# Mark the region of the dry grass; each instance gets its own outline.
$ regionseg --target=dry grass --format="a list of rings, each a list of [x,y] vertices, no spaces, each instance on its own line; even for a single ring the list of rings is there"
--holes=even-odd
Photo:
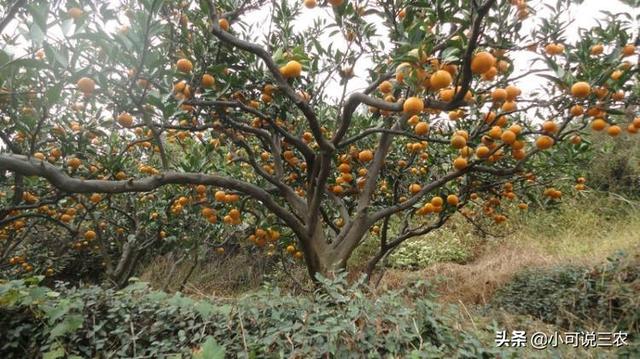
[[[611,198],[598,198],[589,198],[590,207],[585,207],[584,203],[568,202],[555,212],[538,212],[519,219],[514,232],[503,238],[489,240],[473,261],[465,264],[445,263],[437,263],[419,271],[387,270],[380,284],[380,290],[401,288],[420,280],[428,280],[438,294],[441,301],[449,303],[486,304],[496,290],[511,279],[514,274],[528,268],[545,268],[568,264],[589,266],[605,261],[607,257],[618,251],[640,251],[640,215],[631,207],[607,214],[600,208],[614,208]]]

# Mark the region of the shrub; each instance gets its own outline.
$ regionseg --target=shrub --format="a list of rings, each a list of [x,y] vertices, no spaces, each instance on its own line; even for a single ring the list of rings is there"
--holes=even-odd
[[[450,236],[415,240],[407,243],[403,246],[399,248],[389,256],[388,265],[395,268],[417,269],[426,267],[434,263],[441,262],[452,262],[461,263],[467,261],[472,254],[470,250],[460,238]]]
[[[619,254],[611,258],[605,263],[594,268],[562,267],[545,270],[529,270],[516,275],[512,281],[497,292],[490,306],[502,308],[513,313],[526,314],[550,323],[554,323],[571,330],[588,327],[595,324],[608,330],[622,330],[637,334],[640,330],[640,301],[638,294],[640,287],[640,254],[624,255]]]
[[[48,359],[66,356],[95,357],[146,357],[202,355],[200,349],[240,357],[418,357],[493,357],[493,353],[480,345],[478,340],[469,334],[452,329],[445,310],[427,298],[419,298],[409,304],[402,292],[389,292],[377,297],[370,297],[359,282],[351,287],[341,278],[335,281],[322,280],[323,286],[312,296],[290,296],[268,288],[234,302],[216,300],[197,300],[178,294],[172,295],[151,290],[145,283],[137,282],[119,291],[92,286],[80,289],[60,286],[52,290],[37,285],[37,281],[14,280],[0,285],[0,336],[6,339],[0,349],[3,358],[34,357],[43,352]]]

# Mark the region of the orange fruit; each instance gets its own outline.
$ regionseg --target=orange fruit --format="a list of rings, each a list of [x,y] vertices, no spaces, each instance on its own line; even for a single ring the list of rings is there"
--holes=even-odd
[[[607,126],[608,125],[606,121],[604,119],[598,118],[596,119],[595,119],[591,122],[591,126],[592,130],[596,131],[600,131],[604,130]]]
[[[176,68],[181,72],[185,73],[189,73],[193,70],[193,66],[190,60],[184,58],[180,58],[176,63]]]
[[[541,136],[537,138],[535,143],[537,148],[541,150],[545,150],[550,148],[554,145],[554,141],[551,137],[544,135]]]
[[[582,115],[584,112],[584,110],[582,106],[578,105],[575,105],[571,107],[570,111],[571,115],[575,117],[578,116]]]
[[[528,204],[526,203],[520,203],[519,205],[518,203],[518,208],[522,210],[524,210],[528,209]]]
[[[83,77],[78,80],[77,84],[76,84],[78,89],[86,96],[88,96],[92,94],[95,89],[95,81],[92,79],[87,77]]]
[[[506,98],[508,101],[512,101],[516,99],[521,93],[521,90],[517,87],[512,85],[508,85],[505,89],[506,93],[507,91],[507,96]]]
[[[215,79],[212,75],[208,74],[204,74],[202,77],[201,82],[201,86],[205,88],[212,88],[215,83]]]
[[[225,202],[226,200],[226,193],[223,191],[216,191],[214,195],[215,200],[219,202]]]
[[[466,145],[466,138],[460,135],[453,135],[451,139],[451,146],[457,149],[460,149],[465,147]]]
[[[404,101],[403,108],[403,112],[406,114],[410,115],[417,114],[423,111],[424,109],[424,103],[422,99],[417,97],[409,97],[408,99]]]
[[[442,206],[444,203],[443,199],[441,197],[437,196],[431,199],[430,204],[434,207],[442,207]]]
[[[619,136],[622,130],[620,126],[616,125],[611,125],[607,130],[608,135],[614,137]]]
[[[337,6],[335,7],[342,5],[343,1],[344,0],[328,0],[328,3],[332,5],[333,6]]]
[[[197,185],[195,189],[198,194],[203,194],[205,193],[207,188],[206,187],[205,185]]]
[[[558,130],[558,126],[557,125],[554,121],[548,120],[543,122],[542,127],[543,131],[549,132],[550,133],[554,133]]]
[[[447,197],[447,203],[452,206],[457,206],[459,202],[459,200],[458,196],[452,194],[448,196]]]
[[[632,122],[633,126],[639,129],[640,129],[640,117],[635,118]]]
[[[228,31],[230,27],[230,25],[227,19],[223,18],[220,18],[218,22],[219,27],[225,31]]]
[[[471,69],[474,74],[481,74],[487,71],[495,64],[495,58],[491,53],[484,51],[476,53],[473,58],[471,64]]]
[[[87,240],[92,240],[96,238],[96,232],[92,230],[89,230],[84,233],[84,238]]]
[[[467,161],[466,159],[462,157],[459,157],[455,159],[453,163],[455,169],[460,170],[461,170],[467,167]]]
[[[635,45],[633,44],[628,44],[623,47],[622,52],[624,56],[630,56],[634,55],[635,51]]]
[[[578,82],[574,84],[573,84],[571,88],[571,92],[574,97],[583,98],[587,97],[590,94],[591,90],[591,86],[586,82]]]
[[[477,147],[475,153],[478,158],[486,158],[489,156],[490,150],[489,148],[483,145]]]
[[[73,8],[68,9],[67,13],[71,18],[76,19],[80,18],[84,13],[82,9],[75,7],[71,7]]]
[[[126,112],[123,112],[119,114],[117,118],[117,122],[123,127],[131,127],[133,124],[133,118],[130,114]]]
[[[440,90],[439,95],[440,100],[447,102],[451,101],[453,99],[454,95],[454,90],[449,88],[445,89]]]
[[[420,136],[427,134],[429,130],[429,124],[426,122],[420,122],[416,124],[414,128],[415,133]]]
[[[421,189],[422,189],[420,185],[416,183],[409,185],[409,191],[413,194],[419,193]]]
[[[101,201],[102,200],[102,196],[100,194],[96,193],[95,193],[91,195],[89,199],[92,203],[97,203]]]
[[[452,77],[450,73],[444,70],[438,70],[431,75],[430,82],[431,86],[434,90],[438,90],[442,88],[448,87],[452,82]]]
[[[513,101],[507,101],[505,102],[504,102],[501,108],[502,111],[505,112],[512,112],[517,110],[517,104]]]
[[[617,81],[623,74],[624,73],[620,70],[616,70],[612,72],[610,76],[612,80]]]
[[[80,159],[74,157],[68,160],[67,163],[68,166],[74,169],[77,169],[82,163]]]
[[[304,6],[308,8],[308,9],[312,9],[316,7],[317,5],[317,4],[316,0],[305,0],[304,2]]]
[[[582,141],[581,137],[579,135],[575,135],[571,137],[570,142],[575,145],[577,145],[581,143]]]
[[[120,171],[115,174],[115,178],[118,180],[123,180],[127,178],[127,175],[122,171]]]
[[[495,102],[502,102],[506,100],[507,98],[507,92],[506,90],[501,88],[496,88],[491,94],[492,100]]]
[[[516,140],[516,134],[510,130],[506,130],[508,131],[504,131],[501,136],[501,140],[506,144],[513,144]]]
[[[591,55],[597,56],[603,53],[604,47],[602,44],[595,44],[597,45],[593,45],[590,50]]]
[[[393,86],[391,82],[389,81],[383,81],[378,87],[379,91],[382,93],[387,94],[391,92],[393,88]]]
[[[298,61],[292,60],[282,67],[280,69],[281,74],[286,78],[293,78],[301,76],[302,70],[302,66]]]
[[[367,162],[372,160],[373,158],[373,152],[370,150],[364,150],[358,153],[358,159],[362,162]]]

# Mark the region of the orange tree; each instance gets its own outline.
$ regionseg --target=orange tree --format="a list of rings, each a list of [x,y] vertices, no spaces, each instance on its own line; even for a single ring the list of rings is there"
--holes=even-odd
[[[524,1],[314,1],[70,1],[65,4],[34,1],[4,2],[0,31],[5,41],[0,56],[0,136],[3,142],[0,167],[3,171],[1,224],[6,257],[28,233],[40,244],[53,236],[80,251],[84,248],[102,261],[113,251],[114,269],[138,260],[128,254],[177,242],[213,247],[222,253],[225,243],[248,238],[252,244],[303,259],[311,276],[345,269],[352,253],[370,235],[379,244],[366,269],[369,275],[384,256],[408,239],[434,231],[457,212],[475,221],[505,222],[510,207],[525,209],[535,196],[558,200],[562,194],[556,180],[565,164],[588,152],[588,141],[581,140],[587,131],[605,131],[612,136],[637,133],[638,71],[636,46],[631,38],[633,18],[610,15],[601,27],[580,30],[578,41],[569,41],[560,15],[573,5],[567,1],[534,9]],[[531,68],[515,68],[514,57],[530,57]],[[523,93],[517,85],[537,83],[539,88]],[[14,255],[12,264],[30,265]],[[585,180],[578,177],[576,187],[583,190]],[[367,84],[354,91],[354,82]]]

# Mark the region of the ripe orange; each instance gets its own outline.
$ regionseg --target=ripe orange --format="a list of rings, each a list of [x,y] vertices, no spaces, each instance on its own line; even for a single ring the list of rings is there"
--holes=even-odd
[[[447,203],[452,206],[457,206],[459,202],[459,198],[456,195],[452,194],[448,196],[447,197]]]
[[[616,70],[612,72],[610,76],[612,80],[617,81],[623,74],[624,73],[620,70]]]
[[[100,194],[96,193],[95,193],[91,195],[89,199],[92,203],[97,203],[101,201],[102,200],[102,196]]]
[[[370,150],[364,150],[358,153],[358,159],[362,162],[367,162],[372,160],[373,158],[373,152]]]
[[[75,158],[72,158],[67,161],[67,165],[73,169],[77,169],[82,163],[80,159],[73,157]]]
[[[420,136],[427,134],[429,130],[429,124],[426,122],[420,122],[416,124],[414,128],[415,133]]]
[[[451,146],[457,149],[460,149],[465,147],[466,145],[466,138],[460,135],[453,135],[451,139]]]
[[[611,125],[607,130],[608,135],[614,137],[618,136],[621,132],[622,131],[619,125]]]
[[[489,156],[490,150],[487,146],[482,145],[477,147],[475,153],[478,158],[486,158]]]
[[[218,22],[219,27],[225,31],[228,31],[230,27],[230,25],[227,19],[223,18],[220,18]]]
[[[489,132],[488,131],[488,135],[492,138],[496,139],[500,139],[502,135],[502,129],[498,126],[493,126]]]
[[[424,103],[422,99],[417,97],[409,97],[408,99],[404,101],[403,108],[404,113],[410,115],[418,114],[424,110]]]
[[[201,86],[205,88],[212,88],[215,83],[215,79],[212,75],[208,74],[204,74],[202,77],[201,82]]]
[[[176,68],[181,72],[185,73],[189,73],[193,70],[193,65],[190,60],[184,58],[180,58],[176,63]]]
[[[575,145],[577,145],[581,143],[582,141],[581,137],[579,135],[575,135],[571,137],[570,142]]]
[[[96,232],[92,230],[89,230],[84,233],[84,238],[87,240],[92,240],[96,238]]]
[[[526,203],[520,203],[519,205],[518,203],[518,208],[522,210],[524,210],[528,209],[528,204]]]
[[[471,64],[471,69],[474,74],[481,74],[487,71],[495,64],[495,58],[491,53],[484,51],[476,53],[473,58]]]
[[[225,202],[226,200],[226,193],[223,191],[216,191],[214,195],[215,200],[219,202]]]
[[[542,127],[543,131],[545,131],[549,133],[554,133],[558,130],[558,126],[557,125],[554,121],[550,120],[548,120],[543,122]]]
[[[309,8],[307,9],[312,9],[316,7],[317,5],[317,4],[316,0],[305,0],[304,3],[305,7]]]
[[[240,218],[240,212],[238,209],[234,208],[230,210],[228,215],[235,221],[238,221]]]
[[[522,149],[517,149],[512,147],[512,157],[516,160],[521,160],[525,158],[526,154],[526,152]]]
[[[127,175],[122,171],[120,171],[115,174],[115,178],[118,180],[123,180],[127,178]]]
[[[623,56],[630,56],[634,55],[635,51],[635,45],[633,44],[628,44],[624,46],[622,50]]]
[[[591,54],[592,55],[596,56],[602,54],[604,49],[603,45],[601,44],[595,44],[597,45],[593,45],[590,50]]]
[[[516,99],[521,93],[521,90],[516,86],[512,85],[508,85],[505,89],[505,90],[507,93],[507,98],[505,98],[509,101],[512,101]]]
[[[72,216],[67,214],[64,214],[60,216],[60,220],[65,223],[69,223],[73,218]]]
[[[291,78],[298,77],[301,75],[302,71],[302,66],[298,61],[292,60],[282,67],[280,69],[281,74],[286,78]]]
[[[640,129],[640,117],[635,118],[632,122],[633,126],[639,129]]]
[[[389,81],[383,81],[378,87],[379,91],[384,94],[387,94],[391,92],[393,88],[393,86],[391,82]]]
[[[595,119],[591,122],[591,126],[592,130],[596,131],[600,131],[604,130],[607,126],[608,125],[606,121],[604,119],[598,118],[596,119]]]
[[[587,97],[590,94],[591,90],[591,86],[586,82],[578,82],[574,84],[573,84],[571,88],[571,92],[574,97],[583,98]]]
[[[554,141],[551,137],[544,135],[542,135],[536,139],[536,147],[541,150],[545,150],[550,148],[554,145]]]
[[[578,105],[575,105],[571,107],[570,111],[571,115],[575,117],[578,116],[582,115],[584,112],[584,110],[582,106]]]
[[[636,128],[633,124],[629,124],[627,127],[627,132],[631,133],[629,134],[634,134],[638,133],[638,128]]]
[[[449,88],[445,89],[440,90],[439,95],[440,100],[447,102],[451,101],[453,99],[454,95],[454,90]]]
[[[491,94],[492,100],[495,102],[502,102],[506,100],[507,98],[507,92],[506,90],[501,88],[496,88]]]
[[[207,188],[206,187],[205,185],[197,185],[195,189],[198,194],[203,194],[205,193]]]
[[[82,9],[75,7],[71,7],[73,8],[68,9],[67,13],[71,18],[76,19],[80,18],[84,13]]]
[[[117,118],[117,122],[122,126],[127,128],[132,126],[133,124],[133,118],[130,114],[126,112],[123,112],[119,114]]]
[[[444,203],[443,199],[439,196],[438,196],[431,198],[430,204],[434,207],[442,207],[442,206]]]
[[[513,144],[516,140],[516,134],[510,130],[507,130],[503,132],[501,136],[501,140],[506,144],[510,144],[509,145]]]
[[[450,73],[444,70],[438,70],[431,75],[430,82],[431,86],[434,90],[438,90],[442,88],[448,87],[452,82],[452,77]]]
[[[95,81],[92,79],[87,77],[83,77],[78,80],[77,84],[76,84],[78,89],[87,97],[91,95],[95,89]]]
[[[501,108],[502,111],[505,112],[512,112],[517,110],[517,104],[513,101],[507,101],[505,102],[504,102]]]
[[[422,189],[420,185],[416,183],[414,183],[409,186],[409,191],[413,194],[419,193],[421,189]]]
[[[455,159],[453,163],[455,169],[460,170],[461,170],[467,167],[467,161],[466,159],[462,157],[459,157]]]

